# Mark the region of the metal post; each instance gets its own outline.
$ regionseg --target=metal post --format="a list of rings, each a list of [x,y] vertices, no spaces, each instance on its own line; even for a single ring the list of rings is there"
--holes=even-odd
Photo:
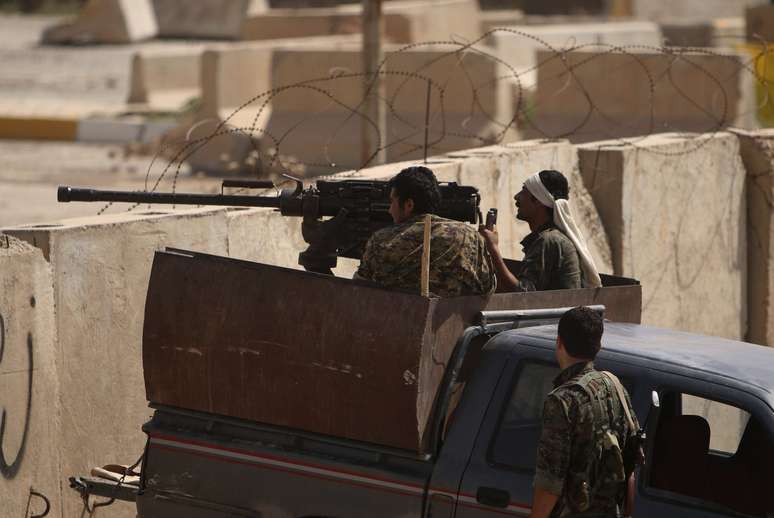
[[[376,73],[378,67],[382,60],[382,37],[384,30],[384,23],[382,17],[382,0],[362,0],[363,52],[362,50],[363,69],[365,73],[364,90],[364,112],[368,120],[362,120],[361,127],[361,153],[363,165],[379,147],[379,151],[370,164],[381,164],[386,162],[386,150],[383,149],[386,142],[386,117],[384,103],[380,101],[384,96],[384,83]],[[370,121],[378,127],[379,133],[378,137]]]
[[[432,83],[429,78],[427,81],[426,108],[425,119],[423,152],[424,158],[424,163],[427,164],[428,152],[429,131],[430,119],[431,93],[432,95]]]

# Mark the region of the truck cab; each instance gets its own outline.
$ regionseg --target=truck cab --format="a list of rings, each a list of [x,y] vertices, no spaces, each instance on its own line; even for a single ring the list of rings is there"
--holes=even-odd
[[[627,388],[639,420],[646,429],[646,462],[638,473],[634,516],[718,517],[723,516],[768,516],[774,513],[774,472],[774,351],[764,347],[717,338],[629,324],[607,322],[596,367],[616,374]],[[457,409],[443,448],[452,451],[470,451],[456,497],[456,517],[476,517],[529,514],[543,398],[553,388],[552,381],[559,371],[554,355],[556,325],[501,332],[489,340]],[[474,434],[456,419],[472,419],[480,422]],[[442,454],[434,481],[444,472]]]

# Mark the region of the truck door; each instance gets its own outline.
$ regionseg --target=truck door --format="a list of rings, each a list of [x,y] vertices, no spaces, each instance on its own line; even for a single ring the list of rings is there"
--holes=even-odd
[[[529,514],[531,506],[537,447],[541,431],[541,418],[544,399],[553,388],[553,381],[560,371],[555,359],[553,350],[523,345],[507,363],[479,432],[469,464],[464,474],[458,499],[457,518],[481,518],[507,515],[524,516]],[[598,368],[611,371],[617,375],[630,393],[635,409],[646,408],[641,391],[634,384],[637,374],[632,367],[608,360],[601,354],[596,363]],[[645,412],[638,412],[641,419]]]
[[[525,356],[509,360],[501,377],[477,438],[471,458],[461,483],[456,516],[460,518],[481,518],[507,515],[524,516],[529,515],[537,444],[540,432],[540,420],[544,397],[552,388],[553,379],[560,372],[550,350],[526,347]]]
[[[635,516],[678,516],[688,518],[711,518],[723,516],[774,516],[774,474],[771,469],[774,459],[774,418],[770,407],[749,393],[705,380],[665,373],[655,373],[660,402],[657,418],[649,421],[646,465],[638,483],[638,494],[635,503]]]

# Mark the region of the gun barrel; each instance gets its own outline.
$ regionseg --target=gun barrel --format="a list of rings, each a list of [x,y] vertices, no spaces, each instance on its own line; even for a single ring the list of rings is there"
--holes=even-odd
[[[150,204],[204,205],[220,206],[265,207],[280,208],[280,198],[242,195],[213,195],[190,193],[168,193],[117,191],[75,188],[61,185],[58,189],[57,198],[59,202],[118,202]]]

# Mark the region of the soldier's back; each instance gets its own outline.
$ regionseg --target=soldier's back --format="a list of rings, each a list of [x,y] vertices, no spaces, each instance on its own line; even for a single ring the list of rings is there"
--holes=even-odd
[[[482,238],[474,228],[464,223],[432,215],[429,272],[431,293],[444,297],[493,293],[495,286],[494,271]],[[358,273],[359,277],[371,280],[383,286],[418,293],[420,289],[421,264],[424,236],[424,216],[420,215],[374,233],[366,246]]]
[[[570,459],[566,482],[562,497],[551,516],[572,516],[579,513],[602,516],[616,516],[619,503],[623,500],[625,474],[622,451],[627,440],[637,430],[631,430],[621,405],[630,405],[629,400],[620,402],[612,381],[589,365],[550,393],[549,397],[555,398],[560,404],[553,407],[565,409],[570,425]]]

